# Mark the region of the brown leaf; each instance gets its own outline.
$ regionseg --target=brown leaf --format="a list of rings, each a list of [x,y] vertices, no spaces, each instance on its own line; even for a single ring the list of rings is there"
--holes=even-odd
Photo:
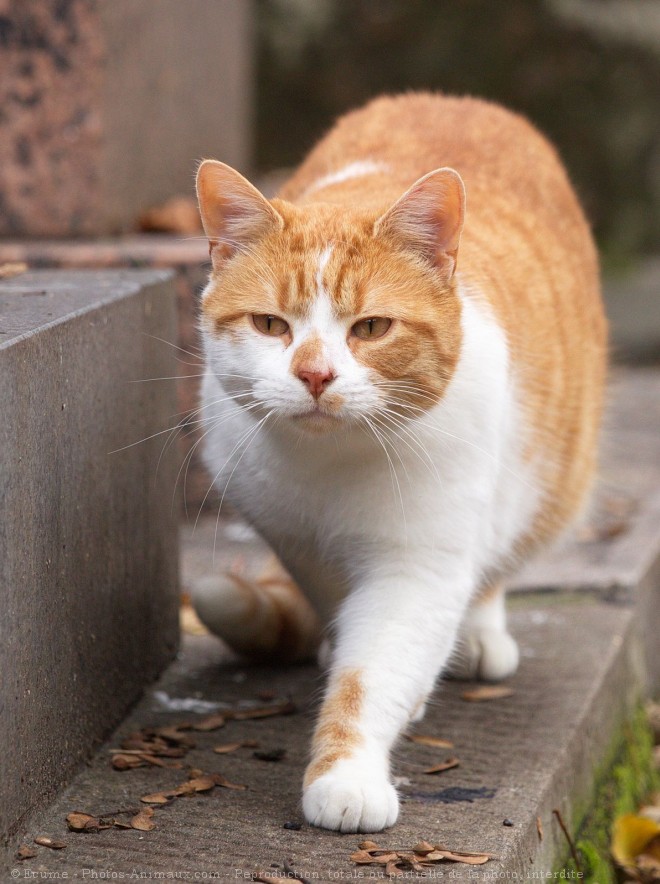
[[[189,603],[184,602],[179,609],[179,625],[181,633],[188,635],[209,635],[210,633],[199,618],[193,606]]]
[[[424,770],[424,774],[435,774],[458,767],[460,763],[459,759],[455,757],[451,757],[442,762]]]
[[[121,741],[121,749],[127,752],[154,752],[158,749],[165,748],[167,744],[163,740],[151,739],[144,739],[140,733],[133,734]]]
[[[26,845],[21,845],[18,849],[16,855],[16,859],[20,861],[33,858],[37,856],[37,852],[30,847]]]
[[[64,842],[50,838],[49,836],[39,836],[34,839],[34,843],[54,850],[58,850],[66,848],[67,844]]]
[[[443,859],[447,859],[455,863],[465,863],[470,866],[480,866],[487,862],[491,858],[484,853],[478,854],[454,853],[450,850],[442,850],[442,855]]]
[[[138,755],[122,753],[119,753],[112,756],[111,760],[111,764],[114,769],[120,771],[124,771],[133,769],[144,766],[146,762]]]
[[[138,220],[139,227],[142,231],[187,234],[197,233],[202,231],[199,213],[195,200],[186,196],[174,196],[159,205],[153,207],[142,213]]]
[[[246,744],[242,742],[235,742],[233,743],[229,743],[217,746],[213,748],[213,752],[219,754],[227,754],[231,753],[244,746]]]
[[[297,708],[292,701],[287,701],[282,703],[268,706],[236,710],[227,713],[227,716],[235,720],[242,720],[257,719],[280,715],[287,715],[297,712]]]
[[[397,853],[392,851],[382,851],[378,849],[374,850],[358,850],[351,855],[351,859],[357,864],[381,864],[385,865],[389,862],[398,858]]]
[[[448,850],[440,845],[436,845],[435,850],[448,852],[456,856],[469,857],[478,857],[480,858],[485,856],[488,859],[497,860],[501,858],[498,855],[481,851],[465,851],[456,849],[452,850]]]
[[[208,775],[204,775],[189,780],[186,784],[187,787],[192,787],[194,792],[202,792],[211,790],[215,787],[216,783],[213,777]]]
[[[154,814],[154,811],[152,807],[146,807],[139,811],[130,821],[131,828],[141,831],[150,831],[156,828],[152,818]]]
[[[146,804],[155,804],[162,805],[170,803],[170,800],[178,796],[176,790],[168,790],[149,794],[141,797],[140,801]]]
[[[218,773],[213,773],[209,775],[213,778],[215,785],[225,788],[236,790],[246,790],[248,787],[244,785],[235,784],[230,782],[222,775]]]
[[[443,858],[455,862],[473,865],[479,865],[488,862],[492,857],[486,854],[468,854],[460,852],[453,852],[445,850],[441,851]]]
[[[89,814],[80,812],[73,812],[67,815],[66,820],[68,826],[71,831],[80,832],[97,832],[103,829],[112,828],[114,821],[107,822]]]
[[[359,843],[359,850],[351,854],[351,859],[357,864],[370,864],[385,865],[385,872],[390,875],[400,875],[407,871],[422,872],[435,863],[448,861],[476,865],[480,865],[491,859],[498,859],[492,854],[446,850],[438,845],[434,846],[425,841],[421,841],[410,851],[393,851],[381,850],[375,842],[369,841]]]
[[[0,265],[0,279],[4,279],[19,275],[27,271],[29,266],[24,262],[6,262],[1,264]]]
[[[185,729],[189,729],[188,723],[171,726],[166,726],[155,729],[154,734],[171,743],[189,748],[194,748],[196,744],[189,735],[182,732]]]
[[[227,720],[224,713],[214,713],[197,722],[192,725],[192,728],[197,731],[203,732],[207,732],[219,729],[225,726]]]
[[[71,831],[84,831],[89,821],[98,822],[97,818],[89,814],[80,812],[72,812],[67,815],[66,820],[68,826]]]
[[[505,698],[511,696],[514,692],[513,688],[505,685],[481,685],[481,686],[465,691],[461,695],[462,699],[472,702],[486,701]]]
[[[421,841],[413,847],[413,852],[420,855],[425,855],[431,853],[434,849],[433,845],[425,841]]]
[[[539,841],[543,841],[544,835],[542,823],[541,819],[538,815],[536,818],[536,827]]]
[[[440,748],[453,748],[454,744],[451,741],[427,735],[413,734],[405,735],[406,739],[412,742],[423,745]]]
[[[404,875],[404,870],[397,865],[398,857],[397,859],[388,861],[385,869],[385,874],[391,877],[396,877]]]
[[[155,757],[172,758],[176,759],[184,757],[189,750],[189,747],[178,745],[169,745],[163,740],[156,740],[149,742],[125,741],[122,745],[122,749],[112,749],[111,752],[122,755],[148,755],[150,758]]]

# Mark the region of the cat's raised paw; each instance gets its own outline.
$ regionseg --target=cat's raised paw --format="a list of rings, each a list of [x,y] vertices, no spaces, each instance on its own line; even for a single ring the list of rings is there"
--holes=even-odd
[[[514,674],[518,668],[519,652],[516,642],[508,632],[490,629],[482,629],[470,633],[465,639],[449,669],[449,674],[456,678],[469,679],[478,678],[488,681],[499,681]]]
[[[303,795],[303,809],[305,817],[310,824],[323,828],[344,832],[378,832],[394,824],[398,816],[398,797],[392,784],[384,777],[378,776],[352,765],[341,772],[330,771],[318,778],[305,788]]]

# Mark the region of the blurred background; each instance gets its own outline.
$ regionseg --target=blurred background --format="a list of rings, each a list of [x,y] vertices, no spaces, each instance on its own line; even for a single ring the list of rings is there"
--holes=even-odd
[[[592,223],[608,268],[631,262],[658,249],[660,225],[660,4],[655,0],[471,0],[438,3],[433,0],[264,0],[257,4],[258,44],[255,163],[258,170],[294,165],[338,114],[382,92],[425,89],[487,97],[525,114],[556,143],[568,167]]]
[[[0,0],[0,263],[16,267],[172,266],[177,272],[181,347],[187,352],[180,389],[181,411],[196,406],[196,298],[205,278],[207,253],[192,195],[197,159],[212,156],[235,166],[271,196],[289,171],[341,113],[380,93],[419,89],[473,94],[493,99],[527,115],[559,148],[600,244],[614,358],[658,362],[660,351],[660,0],[335,0],[97,0]],[[194,465],[186,491],[192,503],[202,498],[208,484]]]

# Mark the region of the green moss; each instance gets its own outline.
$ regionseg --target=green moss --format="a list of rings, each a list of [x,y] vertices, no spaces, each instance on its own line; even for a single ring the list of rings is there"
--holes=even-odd
[[[617,877],[609,855],[612,823],[618,816],[635,811],[650,792],[658,786],[658,777],[653,764],[653,738],[645,711],[641,706],[623,726],[608,757],[595,777],[595,787],[589,810],[576,813],[575,817],[578,822],[576,845],[582,860],[582,869],[586,884],[615,884]],[[570,860],[563,867],[578,872],[574,862]]]

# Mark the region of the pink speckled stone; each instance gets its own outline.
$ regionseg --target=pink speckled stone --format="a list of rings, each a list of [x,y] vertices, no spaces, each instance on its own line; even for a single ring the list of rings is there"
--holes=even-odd
[[[191,195],[196,160],[212,155],[247,171],[250,135],[251,35],[252,7],[250,0],[195,0],[194,8],[180,0],[0,0],[0,236],[66,237],[112,235],[135,230],[138,217],[147,209],[179,194]]]

